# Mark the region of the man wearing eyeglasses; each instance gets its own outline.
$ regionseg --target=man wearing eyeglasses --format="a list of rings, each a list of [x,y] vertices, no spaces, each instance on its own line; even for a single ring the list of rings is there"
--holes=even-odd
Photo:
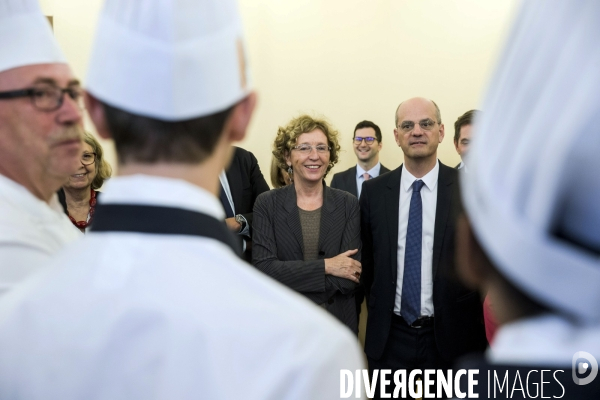
[[[361,191],[363,182],[376,177],[390,171],[379,162],[379,153],[382,147],[382,137],[380,128],[371,121],[364,120],[356,125],[354,132],[353,143],[353,148],[357,158],[357,165],[345,171],[337,173],[333,176],[331,187],[349,192],[359,198]]]
[[[454,230],[459,209],[458,170],[441,164],[437,158],[437,149],[444,137],[444,129],[439,108],[433,101],[422,98],[412,98],[400,104],[396,110],[394,136],[404,155],[404,163],[394,171],[364,183],[360,200],[363,273],[360,280],[364,283],[369,309],[365,346],[370,370],[405,370],[408,376],[413,369],[449,369],[456,358],[470,352],[484,351],[486,344],[481,304],[478,295],[452,279],[454,264]]]
[[[357,165],[346,170],[335,174],[330,187],[346,191],[357,197],[360,197],[363,182],[370,179],[377,177],[381,174],[389,172],[389,169],[382,165],[379,161],[379,153],[382,147],[382,137],[380,128],[374,123],[365,119],[357,124],[354,131],[353,144],[353,148],[357,158]],[[362,304],[364,300],[364,289],[361,284],[357,289],[355,296],[357,316],[360,316]]]
[[[38,268],[42,263],[66,244],[80,235],[64,214],[55,193],[77,169],[82,147],[82,92],[54,39],[48,22],[42,14],[36,1],[3,0],[0,18],[0,41],[2,48],[0,55],[0,294],[7,291]]]

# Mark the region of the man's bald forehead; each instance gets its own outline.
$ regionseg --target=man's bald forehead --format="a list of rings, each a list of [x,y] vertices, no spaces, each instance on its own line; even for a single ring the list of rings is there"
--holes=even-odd
[[[0,72],[0,90],[5,90],[18,89],[25,86],[32,85],[38,83],[53,83],[58,86],[70,86],[79,85],[80,83],[74,76],[68,64],[60,63],[50,63],[46,64],[35,64],[18,67]]]
[[[397,108],[395,114],[395,125],[397,128],[399,122],[398,117],[398,113],[400,108],[404,103],[415,100],[419,99],[422,100],[426,100],[432,103],[435,109],[436,117],[438,123],[441,124],[441,114],[440,110],[438,106],[433,100],[420,97],[415,97],[400,103]]]

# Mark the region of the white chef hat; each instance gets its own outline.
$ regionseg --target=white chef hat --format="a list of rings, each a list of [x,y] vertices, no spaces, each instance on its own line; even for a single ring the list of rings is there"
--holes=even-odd
[[[493,262],[507,279],[537,301],[585,323],[600,321],[600,70],[600,47],[597,42],[600,35],[600,2],[592,0],[574,2],[535,0],[524,2],[484,102],[484,113],[478,123],[468,158],[469,174],[462,175],[465,206],[476,235]]]
[[[113,106],[135,114],[172,121],[194,118],[219,112],[233,105],[248,94],[250,87],[244,51],[241,22],[235,0],[106,0],[99,21],[87,78],[87,89],[97,98]]]
[[[66,63],[66,60],[59,47],[51,29],[48,21],[42,13],[37,0],[0,0],[0,72],[14,68],[28,65],[50,63]]]

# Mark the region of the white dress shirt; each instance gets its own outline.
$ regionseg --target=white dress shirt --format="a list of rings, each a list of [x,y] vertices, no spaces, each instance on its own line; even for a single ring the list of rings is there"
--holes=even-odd
[[[214,239],[194,236],[92,231],[74,245],[68,246],[45,271],[9,293],[0,302],[0,398],[53,399],[284,399],[330,399],[339,397],[340,369],[354,370],[364,368],[357,340],[346,327],[302,296],[275,281],[241,260],[224,244]],[[203,189],[181,180],[137,175],[112,178],[107,185],[99,204],[114,203],[176,207],[208,214],[220,220],[225,218],[219,199]]]
[[[221,171],[219,175],[220,182],[224,190],[226,197],[235,216],[237,214],[235,209],[235,205],[232,197],[231,190],[225,171]],[[245,217],[241,216],[246,222],[244,229],[239,232],[238,231],[238,235],[242,235],[249,236],[250,232],[250,227]],[[243,244],[243,252],[246,248],[246,244],[244,239]]]
[[[24,187],[16,182],[0,174],[0,296],[9,290],[15,285],[42,267],[45,262],[68,243],[82,236],[81,232],[70,222],[58,200],[55,194],[49,204],[36,197]]]
[[[439,162],[436,162],[435,167],[421,179],[425,183],[421,189],[422,208],[423,212],[422,223],[422,245],[421,268],[421,316],[434,316],[433,299],[433,273],[432,269],[433,249],[439,170]],[[408,221],[413,182],[417,179],[403,166],[400,185],[399,215],[398,228],[398,244],[397,257],[398,267],[396,293],[394,311],[397,315],[401,315],[401,300],[404,269],[405,248],[407,233]]]
[[[371,177],[371,179],[379,176],[381,167],[381,165],[379,161],[374,167],[367,171],[364,170],[361,166],[357,164],[356,168],[357,172],[356,178],[357,188],[357,194],[359,198],[362,190],[362,185],[365,180],[364,177],[364,173],[367,172]]]

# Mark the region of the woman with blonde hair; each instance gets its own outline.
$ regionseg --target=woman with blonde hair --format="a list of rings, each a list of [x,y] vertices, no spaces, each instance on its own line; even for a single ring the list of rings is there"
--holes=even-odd
[[[292,178],[292,184],[261,194],[255,201],[253,227],[253,264],[260,270],[307,297],[327,310],[356,333],[357,329],[357,319],[354,292],[359,281],[361,271],[360,256],[360,220],[358,200],[353,196],[343,191],[325,186],[324,178],[338,160],[339,150],[338,133],[327,121],[307,115],[302,115],[293,119],[284,127],[279,128],[274,144],[273,154],[279,168],[286,169]]]
[[[59,193],[59,198],[68,217],[75,226],[84,233],[86,229],[93,221],[96,203],[97,191],[103,184],[106,179],[110,178],[112,170],[109,164],[104,160],[102,147],[99,142],[90,134],[86,132],[84,135],[84,141],[82,153],[80,161],[81,164],[77,172],[69,177],[69,181],[64,185]]]

